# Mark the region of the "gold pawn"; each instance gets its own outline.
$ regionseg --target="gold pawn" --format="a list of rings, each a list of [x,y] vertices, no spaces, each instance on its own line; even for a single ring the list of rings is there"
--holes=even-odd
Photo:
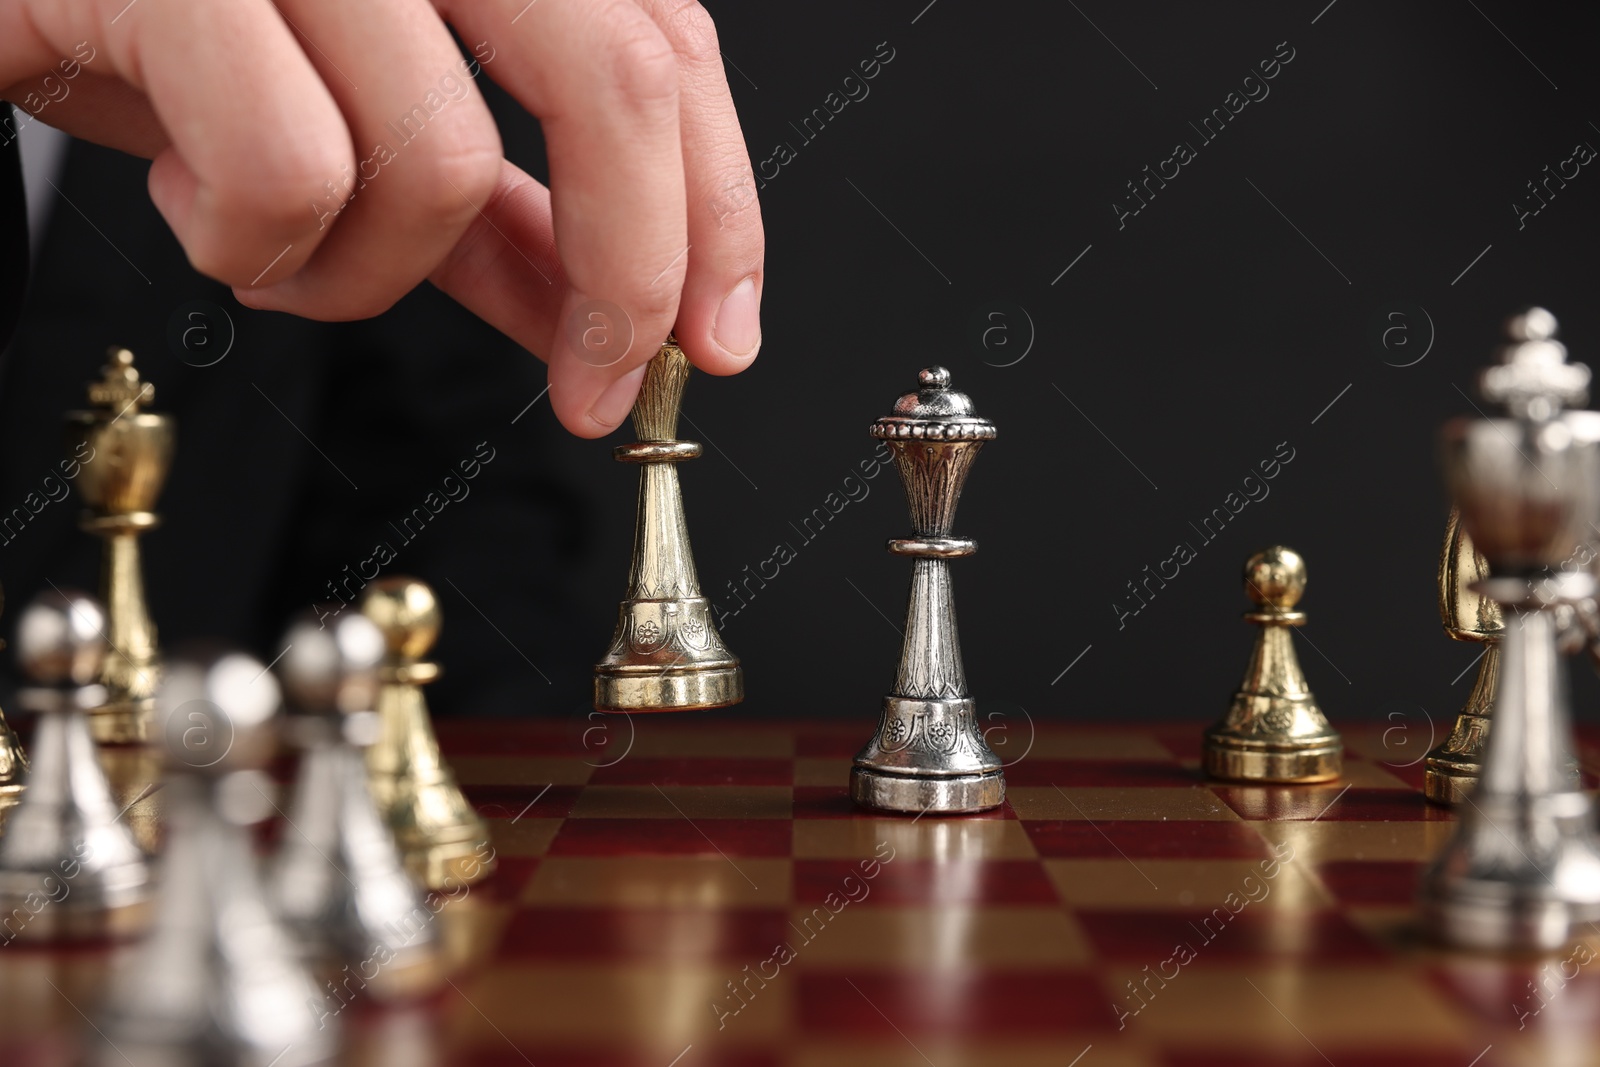
[[[1294,609],[1303,594],[1308,577],[1302,556],[1286,546],[1272,546],[1252,556],[1244,566],[1245,591],[1258,608],[1244,614],[1245,620],[1260,627],[1249,666],[1225,718],[1204,734],[1204,768],[1211,777],[1244,782],[1309,783],[1336,779],[1342,771],[1343,742],[1339,733],[1331,728],[1309,688],[1294,650],[1291,628],[1304,624],[1307,615]]]
[[[1439,610],[1446,634],[1456,640],[1484,644],[1475,682],[1448,738],[1426,756],[1424,794],[1434,804],[1458,804],[1476,784],[1488,738],[1499,672],[1500,642],[1504,629],[1502,606],[1470,590],[1471,583],[1489,577],[1489,565],[1461,525],[1459,510],[1453,507],[1447,524],[1438,571]]]
[[[27,759],[20,741],[5,719],[4,714],[0,711],[0,810],[16,803],[23,790],[28,767]],[[0,589],[0,610],[3,610],[4,596]],[[4,642],[0,640],[0,648],[4,648]]]
[[[104,540],[101,595],[108,617],[107,635],[111,648],[100,679],[107,691],[107,703],[89,713],[91,732],[96,742],[120,744],[148,742],[160,667],[156,630],[146,606],[138,537],[161,522],[152,509],[164,483],[173,456],[175,426],[172,416],[141,410],[154,401],[154,386],[140,378],[129,349],[111,348],[102,379],[88,386],[89,409],[67,413],[67,437],[73,459],[82,464],[77,484],[88,506],[79,524]]]
[[[389,577],[370,583],[363,596],[360,609],[384,635],[387,651],[380,673],[381,685],[376,706],[381,722],[379,740],[366,750],[369,779],[376,804],[394,836],[410,871],[429,889],[449,889],[483,880],[496,866],[486,824],[466,800],[441,754],[421,687],[441,675],[438,664],[421,659],[436,643],[441,621],[436,597],[427,583],[408,577]]]

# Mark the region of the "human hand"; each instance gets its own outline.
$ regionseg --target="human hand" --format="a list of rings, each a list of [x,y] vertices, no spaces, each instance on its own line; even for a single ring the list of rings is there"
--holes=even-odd
[[[696,367],[713,374],[737,373],[759,349],[764,240],[755,187],[710,16],[693,0],[235,0],[0,0],[0,98],[76,136],[150,158],[149,193],[197,269],[230,285],[246,306],[332,321],[380,314],[425,278],[549,363],[550,403],[561,422],[579,437],[603,436],[627,417],[646,363],[671,329]],[[472,78],[485,69],[542,123],[550,168],[549,190],[504,159],[497,130]],[[472,59],[464,61],[446,25],[466,40]]]

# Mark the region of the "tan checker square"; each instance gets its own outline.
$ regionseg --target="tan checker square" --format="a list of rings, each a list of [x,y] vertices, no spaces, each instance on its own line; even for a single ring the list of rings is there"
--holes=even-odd
[[[629,754],[644,757],[715,757],[786,758],[794,755],[794,738],[790,732],[767,729],[720,728],[714,731],[676,727],[663,723],[657,725],[653,715],[633,716],[635,735]]]
[[[590,964],[565,962],[557,964],[493,967],[468,982],[457,980],[458,992],[445,993],[450,1038],[489,1049],[521,1044],[558,1044],[568,1041],[659,1052],[659,1061],[665,1067],[691,1043],[718,1048],[771,1042],[787,1033],[796,983],[783,976],[754,993],[738,1014],[725,1017],[720,1031],[713,1003],[737,1008],[725,984],[740,975],[734,965],[696,964],[692,965]]]
[[[842,786],[848,783],[852,760],[848,757],[831,758],[811,757],[800,757],[794,761],[794,785],[799,786],[812,786],[833,787]]]
[[[893,847],[897,858],[948,860],[1000,860],[1037,858],[1037,851],[1022,825],[1016,820],[929,819],[799,819],[793,823],[793,856],[804,859],[853,859],[874,856],[879,844],[886,841]]]
[[[1021,819],[1105,820],[1128,820],[1237,821],[1239,816],[1210,790],[1201,786],[1148,788],[1126,787],[1082,787],[1029,786],[1008,788],[1008,800]]]
[[[792,865],[790,860],[740,857],[731,861],[719,856],[676,857],[545,857],[518,901],[525,905],[590,907],[659,908],[725,908],[786,906],[791,900]]]
[[[1340,782],[1358,788],[1394,789],[1415,792],[1413,787],[1393,774],[1385,764],[1366,760],[1345,760]],[[1396,758],[1392,755],[1386,758],[1392,761]]]
[[[914,1047],[904,1040],[840,1043],[826,1043],[808,1039],[785,1062],[794,1067],[928,1067],[929,1063],[942,1067],[1161,1067],[1166,1062],[1155,1048],[1132,1040],[1125,1034],[1117,1034],[1114,1040],[1103,1037],[1067,1039],[1054,1043],[1004,1041],[990,1037],[974,1038],[965,1043],[916,1034]]]
[[[497,819],[485,820],[489,828],[492,843],[497,855],[509,857],[541,856],[547,853],[552,842],[564,820],[559,818],[529,818],[514,821]]]
[[[1027,756],[1055,759],[1110,760],[1172,760],[1172,754],[1153,738],[1135,731],[1066,731],[1049,728],[1039,728]],[[1026,730],[1011,732],[1007,745],[1016,744],[1018,753],[1026,745]],[[1014,758],[1008,755],[1001,758]]]
[[[801,966],[912,970],[943,967],[1016,969],[1078,967],[1092,962],[1092,951],[1076,921],[1058,908],[1021,907],[933,908],[890,907],[851,903],[829,921],[800,952]],[[796,925],[811,913],[810,909],[795,909],[791,918]]]
[[[1313,909],[1329,907],[1333,901],[1320,882],[1295,863],[1279,865],[1275,878],[1264,877],[1260,860],[1211,860],[1123,859],[1095,859],[1043,860],[1043,867],[1067,905],[1079,908],[1132,909],[1214,908],[1221,905],[1231,892],[1244,899],[1256,884],[1268,886],[1265,897],[1254,888],[1259,900],[1247,904],[1245,910],[1289,908]]]
[[[580,785],[587,783],[595,768],[578,758],[527,756],[454,756],[449,761],[459,784],[466,785]]]
[[[743,818],[788,819],[792,814],[792,789],[787,786],[694,786],[682,785],[656,786],[609,785],[587,787],[579,796],[570,814],[572,818],[598,817],[611,818]]]
[[[1286,820],[1251,822],[1252,827],[1264,838],[1274,844],[1288,842],[1294,849],[1294,863],[1308,865],[1322,862],[1359,860],[1380,861],[1430,861],[1453,835],[1455,824],[1443,821],[1397,821],[1379,822]]]
[[[1163,987],[1151,982],[1154,990],[1138,1013],[1125,1019],[1126,1030],[1198,1050],[1207,1046],[1263,1052],[1273,1049],[1315,1060],[1317,1051],[1336,1064],[1355,1049],[1386,1052],[1460,1050],[1465,1065],[1482,1047],[1470,1049],[1461,1036],[1472,1028],[1472,1021],[1455,1011],[1422,975],[1389,967],[1294,966],[1247,967],[1206,959],[1204,950]],[[1110,969],[1104,978],[1106,989],[1124,991],[1115,1001],[1125,1009],[1139,1006],[1124,983],[1145,976],[1130,966]]]

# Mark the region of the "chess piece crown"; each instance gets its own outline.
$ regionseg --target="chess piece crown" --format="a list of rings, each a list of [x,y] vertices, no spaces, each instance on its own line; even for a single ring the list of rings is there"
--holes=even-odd
[[[438,638],[441,616],[433,589],[417,579],[397,576],[374,581],[364,592],[360,611],[377,626],[385,643],[376,708],[380,719],[379,736],[366,755],[374,801],[394,836],[413,875],[429,889],[442,890],[481,881],[496,867],[487,826],[464,796],[439,751],[422,686],[440,676],[439,666],[424,659]]]
[[[1569,409],[1587,400],[1588,368],[1567,362],[1551,313],[1534,307],[1510,319],[1498,362],[1479,378],[1484,399],[1505,405],[1510,417],[1451,420],[1440,435],[1445,481],[1460,511],[1462,527],[1488,562],[1489,576],[1472,584],[1472,590],[1518,612],[1518,623],[1503,630],[1493,721],[1469,804],[1460,810],[1455,834],[1423,876],[1419,895],[1424,924],[1447,944],[1484,949],[1551,951],[1600,918],[1600,838],[1596,834],[1591,803],[1577,779],[1565,673],[1558,646],[1563,612],[1594,598],[1598,584],[1593,573],[1561,567],[1600,518],[1600,412]]]
[[[920,371],[917,390],[899,397],[890,414],[872,423],[870,433],[889,444],[907,494],[913,536],[888,541],[889,552],[913,559],[904,641],[893,691],[884,699],[875,736],[854,758],[850,779],[851,797],[862,806],[888,811],[953,813],[986,810],[1004,802],[1005,784],[1002,765],[978,729],[974,700],[969,696],[957,629],[949,562],[977,552],[976,541],[953,536],[954,514],[969,471],[983,445],[997,436],[994,423],[977,415],[970,397],[952,389],[949,370],[936,366]]]
[[[147,610],[138,537],[161,522],[152,509],[170,468],[176,429],[172,417],[143,409],[154,400],[154,386],[140,378],[129,349],[112,348],[101,379],[88,387],[90,409],[67,413],[67,443],[80,457],[89,449],[76,483],[89,506],[81,520],[82,528],[104,540],[101,595],[108,615],[108,638],[111,648],[100,677],[107,690],[106,704],[91,714],[90,723],[96,740],[105,743],[137,743],[149,741],[154,695],[159,683],[159,654],[156,629]]]
[[[1251,556],[1244,566],[1244,591],[1257,607],[1243,614],[1246,621],[1260,627],[1245,675],[1223,720],[1204,733],[1204,767],[1209,776],[1227,780],[1297,783],[1327,781],[1338,777],[1342,769],[1343,739],[1329,724],[1311,692],[1294,649],[1291,629],[1305,623],[1306,614],[1296,609],[1308,583],[1304,558],[1287,546],[1272,546]]]
[[[627,592],[610,647],[595,669],[594,707],[603,711],[661,711],[703,709],[739,703],[744,697],[743,670],[718,633],[708,599],[702,595],[690,546],[676,464],[701,455],[699,443],[675,440],[682,395],[690,373],[690,362],[670,336],[649,364],[631,418],[640,441],[614,448],[615,460],[641,464],[635,538]]]

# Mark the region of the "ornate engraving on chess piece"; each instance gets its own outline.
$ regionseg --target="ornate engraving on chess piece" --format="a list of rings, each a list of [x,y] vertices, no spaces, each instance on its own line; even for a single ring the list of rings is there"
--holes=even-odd
[[[28,762],[21,742],[6,720],[4,714],[0,711],[0,810],[4,810],[16,802],[24,787],[24,781],[28,768]],[[0,610],[3,610],[4,600],[3,591],[0,591]],[[0,648],[4,648],[4,642],[0,640]]]
[[[152,509],[166,477],[174,448],[175,422],[170,416],[142,410],[154,400],[154,386],[141,380],[129,349],[112,348],[102,380],[88,386],[90,409],[67,413],[67,443],[77,456],[90,449],[77,483],[89,506],[80,523],[83,529],[104,539],[102,596],[109,618],[108,636],[111,646],[101,681],[107,689],[107,703],[89,715],[93,736],[101,743],[140,743],[149,740],[154,695],[159,681],[157,636],[146,606],[138,536],[160,524]]]
[[[1452,508],[1441,553],[1438,576],[1440,611],[1446,633],[1454,640],[1479,643],[1484,646],[1474,684],[1449,736],[1429,753],[1425,762],[1425,795],[1431,802],[1448,805],[1459,803],[1476,783],[1488,734],[1500,663],[1500,642],[1504,627],[1501,606],[1472,588],[1473,584],[1490,576],[1488,563],[1461,525],[1458,509]]]
[[[979,731],[962,664],[948,561],[977,552],[976,541],[951,536],[954,515],[966,477],[982,445],[996,437],[995,424],[976,415],[970,398],[950,388],[950,372],[937,366],[919,372],[919,389],[898,399],[891,414],[873,423],[870,434],[889,443],[909,499],[913,537],[888,541],[888,551],[914,560],[902,656],[893,690],[884,700],[877,734],[855,757],[850,779],[851,799],[865,807],[897,812],[965,813],[990,809],[1004,802],[1005,785],[1001,763]]]
[[[1245,591],[1258,608],[1244,613],[1244,619],[1260,628],[1245,676],[1225,717],[1204,734],[1204,767],[1207,774],[1218,779],[1255,782],[1308,783],[1335,779],[1341,774],[1343,745],[1340,735],[1329,724],[1309,688],[1294,649],[1291,628],[1305,624],[1306,613],[1294,610],[1304,592],[1308,576],[1302,556],[1286,546],[1272,546],[1250,557],[1244,568]]]
[[[97,756],[84,711],[103,700],[104,690],[97,682],[106,652],[104,612],[93,599],[79,592],[51,592],[34,599],[19,619],[17,641],[18,664],[32,685],[18,693],[19,703],[39,713],[34,739],[34,759],[20,804],[10,814],[6,835],[0,841],[0,914],[31,916],[15,934],[27,940],[115,936],[134,931],[146,921],[151,878],[146,858],[121,815]]]
[[[375,709],[386,642],[381,630],[363,614],[346,614],[327,626],[309,615],[289,628],[280,672],[286,690],[298,712],[291,720],[291,730],[303,751],[287,817],[295,832],[285,836],[268,878],[269,899],[299,942],[305,959],[317,966],[362,968],[366,992],[378,999],[389,1000],[431,993],[444,979],[438,927],[373,799],[364,751],[383,729]]]
[[[377,625],[385,640],[385,657],[379,668],[380,686],[376,704],[381,723],[379,738],[365,753],[373,796],[413,875],[429,889],[440,890],[481,881],[495,868],[487,827],[465,798],[440,753],[421,686],[440,676],[439,665],[423,659],[437,640],[441,616],[433,591],[425,582],[409,577],[390,577],[371,583],[364,592],[361,611]]]
[[[1568,363],[1551,313],[1535,307],[1510,319],[1499,364],[1483,372],[1479,388],[1486,400],[1507,407],[1509,418],[1453,419],[1440,434],[1445,478],[1467,534],[1488,561],[1490,577],[1474,584],[1474,590],[1518,613],[1518,625],[1505,627],[1501,642],[1500,678],[1478,780],[1452,838],[1421,879],[1420,902],[1424,923],[1446,944],[1486,949],[1553,950],[1563,946],[1581,925],[1600,920],[1600,852],[1592,806],[1576,775],[1565,671],[1558,649],[1561,610],[1593,598],[1600,584],[1591,572],[1561,567],[1600,519],[1600,412],[1565,409],[1586,403],[1590,372],[1585,365]]]
[[[274,755],[280,692],[276,679],[257,659],[234,651],[217,650],[168,661],[157,698],[155,737],[164,741],[167,836],[155,921],[148,937],[112,976],[107,1002],[96,1026],[106,1040],[93,1042],[91,1060],[97,1067],[213,1064],[300,1067],[333,1063],[338,1050],[339,1021],[336,1011],[316,1012],[325,995],[297,958],[291,938],[269,907],[259,874],[250,827],[273,814],[276,786],[263,770]]]
[[[703,709],[739,703],[745,694],[739,659],[726,648],[716,628],[709,601],[701,593],[686,526],[676,464],[701,455],[699,443],[676,440],[677,420],[691,365],[675,341],[670,337],[649,364],[631,417],[639,442],[614,448],[614,459],[641,464],[636,533],[628,588],[610,648],[595,668],[595,708],[604,711],[661,711]]]

